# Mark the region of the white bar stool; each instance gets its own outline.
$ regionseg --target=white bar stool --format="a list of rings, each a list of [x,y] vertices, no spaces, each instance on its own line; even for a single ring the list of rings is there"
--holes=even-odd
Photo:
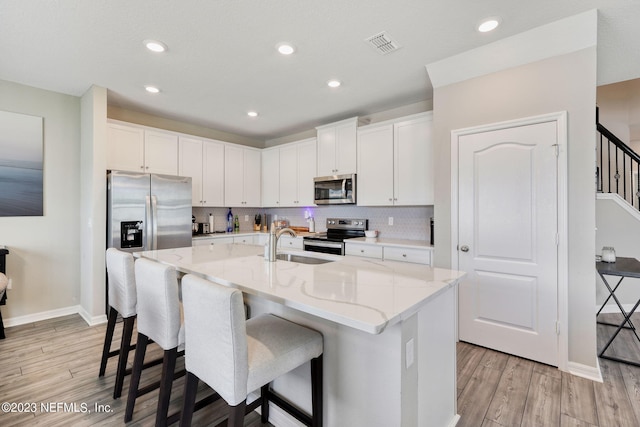
[[[137,294],[137,320],[138,338],[125,413],[125,422],[131,421],[133,414],[136,398],[160,387],[159,393],[156,417],[156,426],[162,426],[167,425],[167,418],[171,392],[177,356],[184,350],[184,329],[182,325],[177,276],[175,268],[145,259],[138,259],[135,264],[135,274]],[[139,385],[148,341],[152,340],[164,350],[163,364],[161,378],[159,382],[140,389]]]
[[[215,390],[230,406],[228,426],[243,426],[247,395],[254,390],[261,389],[261,400],[262,422],[268,422],[270,401],[284,409],[306,425],[317,427],[322,426],[322,366],[323,338],[321,333],[267,313],[245,321],[242,293],[238,290],[220,285],[192,275],[185,275],[182,280],[182,291],[185,316],[185,332],[187,339],[185,351],[185,361],[187,373],[180,426],[190,426],[199,378]],[[312,412],[310,416],[286,401],[269,388],[269,382],[307,362],[311,362]]]
[[[108,287],[109,309],[107,326],[100,365],[99,377],[104,376],[108,359],[115,356],[119,356],[113,395],[113,399],[120,398],[122,391],[124,378],[127,373],[126,368],[129,352],[136,347],[131,345],[131,340],[136,314],[136,289],[134,273],[134,260],[132,254],[110,247],[106,252],[106,262],[108,278]],[[123,319],[123,331],[119,350],[110,351],[116,322],[119,313]]]

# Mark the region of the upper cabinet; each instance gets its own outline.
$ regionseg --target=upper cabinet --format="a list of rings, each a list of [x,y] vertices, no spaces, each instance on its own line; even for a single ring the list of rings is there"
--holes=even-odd
[[[224,143],[217,141],[179,136],[179,166],[178,175],[183,176],[188,176],[192,178],[192,206],[198,206],[209,207],[224,206]]]
[[[173,175],[178,175],[178,136],[172,133],[147,129],[140,127],[108,122],[107,169]]]
[[[432,205],[434,201],[432,119],[432,113],[424,113],[395,121],[365,126],[358,129],[357,154],[358,162],[357,203],[364,206],[405,205]]]
[[[356,118],[349,119],[315,128],[317,129],[317,176],[323,176],[338,175],[356,173],[357,161],[356,151],[357,147],[356,139],[358,119]]]
[[[310,206],[314,204],[314,196],[313,179],[316,175],[316,138],[312,138],[263,150],[262,155],[262,198],[264,207],[285,207]]]
[[[280,166],[279,182],[280,202],[278,206],[285,207],[310,206],[314,204],[314,192],[313,179],[316,174],[316,140],[313,138],[284,146],[280,150],[279,164]]]
[[[227,144],[225,148],[224,186],[225,190],[225,206],[234,207],[257,207],[261,206],[261,154],[258,149],[248,148],[232,144]]]
[[[277,147],[262,150],[262,206],[267,207],[278,207],[280,202],[280,149]]]

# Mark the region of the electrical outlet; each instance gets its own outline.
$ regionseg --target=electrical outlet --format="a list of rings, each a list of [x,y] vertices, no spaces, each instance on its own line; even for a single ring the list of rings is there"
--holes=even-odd
[[[7,289],[12,289],[12,279],[10,278],[8,278]]]
[[[244,219],[245,217],[244,221],[247,222],[249,221],[249,215],[245,215]]]
[[[406,367],[407,369],[411,367],[413,365],[414,361],[414,340],[412,337],[406,344],[405,355],[406,363]]]
[[[388,224],[389,226],[393,226],[394,224],[394,218],[392,217],[388,217]]]

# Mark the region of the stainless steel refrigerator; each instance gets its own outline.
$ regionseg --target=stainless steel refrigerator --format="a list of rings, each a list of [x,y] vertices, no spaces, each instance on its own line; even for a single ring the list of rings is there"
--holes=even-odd
[[[163,175],[110,171],[107,176],[107,246],[131,252],[182,247],[190,247],[192,243],[192,199],[191,178]]]

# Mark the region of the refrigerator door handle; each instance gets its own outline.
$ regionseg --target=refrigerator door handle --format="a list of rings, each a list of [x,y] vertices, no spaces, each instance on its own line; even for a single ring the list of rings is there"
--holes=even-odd
[[[147,195],[145,198],[145,226],[144,249],[147,250],[153,250],[152,243],[151,237],[153,233],[152,232],[152,221],[151,202],[151,198]]]
[[[158,244],[157,240],[158,234],[158,220],[157,213],[158,215],[157,206],[157,198],[155,195],[151,195],[152,218],[152,223],[153,221],[152,228],[153,226],[152,235],[152,250],[158,250]]]

